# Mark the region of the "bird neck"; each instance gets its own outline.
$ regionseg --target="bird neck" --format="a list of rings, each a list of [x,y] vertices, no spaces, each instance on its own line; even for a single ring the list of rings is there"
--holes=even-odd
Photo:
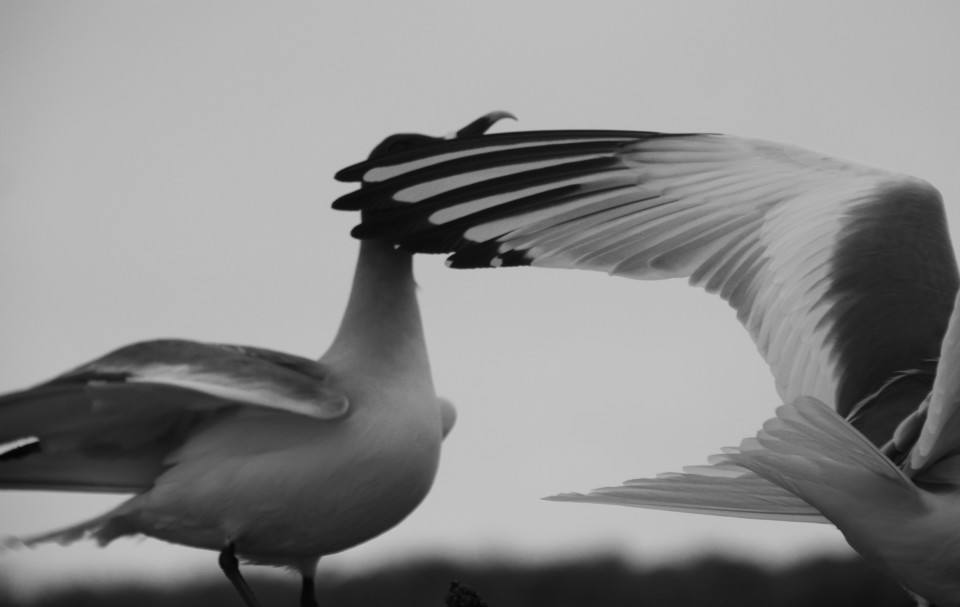
[[[380,240],[362,240],[352,287],[345,314],[333,343],[322,360],[333,363],[361,364],[368,368],[379,363],[389,364],[396,370],[429,372],[425,342],[413,275],[412,255],[394,249],[393,245]]]

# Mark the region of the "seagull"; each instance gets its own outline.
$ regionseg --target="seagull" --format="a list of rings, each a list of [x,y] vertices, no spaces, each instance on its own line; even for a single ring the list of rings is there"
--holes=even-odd
[[[960,375],[960,321],[956,298],[960,281],[939,191],[921,179],[786,144],[721,134],[601,130],[503,132],[464,140],[455,139],[368,160],[340,170],[337,179],[363,185],[335,201],[334,208],[364,211],[353,236],[389,240],[407,252],[448,253],[447,264],[456,268],[524,266],[593,270],[634,279],[682,278],[719,296],[732,307],[771,369],[782,404],[758,434],[712,458],[706,465],[584,493],[568,493],[548,498],[730,516],[833,523],[856,550],[895,578],[923,604],[960,605]]]
[[[315,606],[314,577],[320,557],[353,547],[393,527],[413,511],[429,492],[438,466],[441,444],[455,422],[455,408],[435,394],[416,295],[411,255],[380,239],[361,242],[352,289],[342,322],[331,346],[319,361],[263,348],[163,339],[127,345],[32,388],[0,396],[0,489],[135,493],[133,497],[103,515],[57,531],[4,542],[6,547],[54,542],[64,544],[88,538],[104,545],[122,536],[143,535],[183,545],[219,551],[219,564],[248,607],[260,605],[239,571],[238,560],[293,569],[302,576],[301,606]],[[441,139],[397,134],[376,148],[372,156],[410,149]],[[472,123],[449,137],[480,136],[499,116],[495,114]]]

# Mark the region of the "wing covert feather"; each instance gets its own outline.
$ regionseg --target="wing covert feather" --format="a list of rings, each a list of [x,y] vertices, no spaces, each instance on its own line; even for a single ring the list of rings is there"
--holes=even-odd
[[[0,396],[0,488],[125,492],[146,489],[167,465],[167,457],[195,433],[229,410],[256,408],[303,416],[322,421],[339,419],[348,413],[347,397],[330,387],[326,370],[320,364],[305,358],[264,349],[173,340],[158,340],[126,346],[31,389]]]

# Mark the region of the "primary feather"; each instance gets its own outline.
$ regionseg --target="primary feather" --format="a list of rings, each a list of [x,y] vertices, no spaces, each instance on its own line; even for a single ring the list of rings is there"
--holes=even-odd
[[[636,131],[537,131],[488,135],[374,159],[341,170],[338,179],[364,183],[363,188],[339,198],[334,207],[365,209],[363,221],[353,232],[358,238],[388,238],[408,251],[449,253],[452,267],[533,266],[597,270],[637,279],[683,277],[730,302],[773,371],[779,393],[786,403],[802,395],[816,398],[852,420],[874,443],[883,444],[930,390],[934,360],[960,283],[938,191],[922,180],[779,143],[714,134],[670,134]],[[923,371],[891,385],[890,378],[905,371]],[[860,406],[872,395],[871,407]]]

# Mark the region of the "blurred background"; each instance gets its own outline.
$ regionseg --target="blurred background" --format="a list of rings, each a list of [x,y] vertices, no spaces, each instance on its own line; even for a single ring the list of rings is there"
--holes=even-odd
[[[333,338],[346,300],[357,246],[347,234],[357,217],[328,208],[349,186],[332,181],[335,170],[362,159],[386,135],[397,132],[449,133],[491,109],[509,110],[520,118],[495,129],[595,128],[723,132],[789,142],[924,177],[943,192],[954,231],[960,224],[960,93],[958,3],[943,1],[755,2],[740,1],[510,2],[105,2],[11,1],[0,8],[0,392],[27,387],[126,343],[161,336],[249,344],[317,357]],[[341,605],[360,600],[347,582],[426,568],[439,576],[429,587],[439,605],[453,575],[510,581],[512,572],[561,571],[553,580],[580,579],[563,568],[648,575],[695,572],[740,590],[761,579],[782,591],[786,573],[800,571],[904,604],[904,596],[859,561],[831,526],[742,520],[540,501],[547,494],[609,485],[690,465],[756,431],[779,403],[769,371],[726,304],[679,281],[643,283],[587,273],[524,269],[453,272],[436,257],[423,257],[416,267],[436,386],[460,411],[432,494],[408,520],[384,536],[321,562],[321,597]],[[97,588],[187,589],[218,573],[215,554],[145,540],[0,552],[0,586],[12,602],[64,601],[60,592]],[[0,492],[0,536],[29,534],[77,522],[111,508],[125,496]],[[258,571],[256,579],[296,598],[296,582],[280,572]],[[479,590],[493,607],[515,604],[489,587]],[[695,603],[644,592],[664,604]],[[216,577],[211,583],[230,597],[230,585]],[[757,593],[759,604],[788,604]]]

